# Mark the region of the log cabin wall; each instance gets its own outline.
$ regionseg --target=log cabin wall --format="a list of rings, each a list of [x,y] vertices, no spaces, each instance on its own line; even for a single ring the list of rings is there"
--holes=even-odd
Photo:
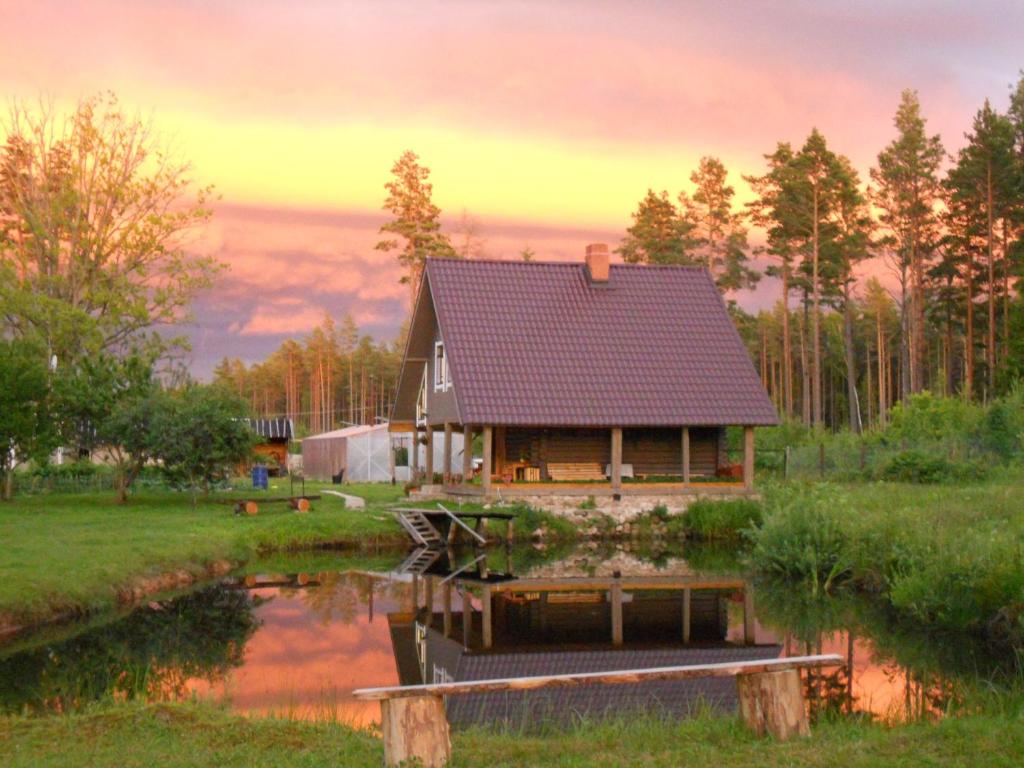
[[[635,476],[682,476],[682,443],[681,428],[635,428],[623,430],[623,464],[631,464]],[[724,430],[716,427],[690,427],[690,462],[692,475],[714,475],[720,465],[719,454],[719,433],[724,434]]]
[[[495,430],[496,469],[507,462],[524,462],[541,468],[543,477],[548,478],[546,466],[549,462],[568,463],[598,463],[604,468],[610,461],[610,431],[605,429],[507,428]],[[623,464],[632,464],[634,476],[682,476],[681,428],[628,428],[623,430]],[[725,429],[718,427],[690,427],[691,471],[693,475],[713,476],[727,461],[725,457]]]
[[[524,428],[508,427],[497,432],[496,439],[500,439],[502,432],[504,451],[503,457],[499,446],[495,452],[496,456],[502,456],[503,461],[514,462],[524,461],[530,465],[540,467],[543,477],[548,478],[547,463],[598,463],[603,469],[611,460],[611,442],[610,429],[582,429]]]

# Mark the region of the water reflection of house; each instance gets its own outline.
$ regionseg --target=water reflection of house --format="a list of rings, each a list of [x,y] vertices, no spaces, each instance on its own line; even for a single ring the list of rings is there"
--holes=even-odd
[[[534,579],[489,572],[446,581],[442,576],[424,576],[424,601],[416,599],[411,611],[388,615],[401,684],[417,684],[729,662],[779,657],[780,645],[754,645],[752,605],[745,599],[744,643],[728,643],[728,601],[749,593],[743,580],[672,577]],[[683,716],[703,706],[726,711],[736,709],[736,683],[732,678],[706,678],[697,680],[475,694],[451,698],[447,705],[449,720],[456,725],[501,721],[523,723],[524,718],[557,719],[575,714],[602,715],[646,708]],[[440,591],[441,611],[429,608]]]

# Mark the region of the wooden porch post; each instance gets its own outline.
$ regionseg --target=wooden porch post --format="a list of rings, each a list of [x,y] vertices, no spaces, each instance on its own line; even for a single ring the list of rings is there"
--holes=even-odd
[[[754,486],[754,428],[751,426],[744,426],[743,474],[743,479],[744,487],[748,490],[752,490]]]
[[[756,639],[753,593],[751,585],[748,581],[744,586],[743,595],[744,600],[743,605],[744,637],[744,643],[747,645],[755,645]]]
[[[410,482],[414,483],[418,480],[419,468],[418,454],[419,446],[419,431],[418,427],[414,426],[409,456],[410,478]]]
[[[690,455],[690,440],[689,427],[682,427],[682,480],[684,485],[689,485],[691,480]]]
[[[433,439],[434,430],[432,426],[427,424],[425,434],[426,438],[425,465],[425,480],[426,484],[433,484],[434,468],[433,454],[434,438]]]
[[[483,439],[482,488],[484,496],[488,496],[491,490],[493,446],[493,427],[488,425],[483,427],[482,433]]]
[[[464,425],[463,430],[463,436],[464,440],[462,469],[463,483],[467,485],[472,481],[472,456],[473,434],[473,427],[470,425]]]
[[[451,478],[451,473],[452,451],[451,447],[452,433],[452,425],[449,421],[444,424],[444,449],[443,447],[444,464],[442,472],[444,486],[450,484]]]
[[[613,491],[621,491],[622,469],[622,428],[618,428],[611,429],[611,484]]]

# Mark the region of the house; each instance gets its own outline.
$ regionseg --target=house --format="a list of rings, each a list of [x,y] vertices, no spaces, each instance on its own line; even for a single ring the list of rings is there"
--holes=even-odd
[[[251,418],[244,420],[252,433],[257,437],[253,450],[256,462],[265,464],[271,469],[272,473],[286,474],[288,470],[288,445],[295,435],[291,418]]]
[[[419,443],[417,460],[412,462],[411,449],[413,442],[413,432],[390,432],[387,424],[352,426],[307,437],[302,440],[303,472],[306,478],[324,481],[355,482],[407,482],[411,475],[411,465],[422,466],[426,464],[426,446]],[[450,470],[462,465],[462,435],[454,434]],[[433,445],[433,466],[439,469],[443,466],[442,445],[438,442]]]
[[[447,476],[445,491],[491,495],[591,494],[606,495],[707,492],[717,484],[745,492],[753,489],[753,429],[778,423],[776,413],[708,271],[698,267],[610,264],[606,245],[588,245],[584,263],[427,260],[414,312],[391,420],[393,430],[422,432],[430,445],[437,434],[481,435],[484,472],[475,484],[468,451],[461,475]],[[725,428],[742,427],[744,452],[741,469],[730,464],[725,448]]]

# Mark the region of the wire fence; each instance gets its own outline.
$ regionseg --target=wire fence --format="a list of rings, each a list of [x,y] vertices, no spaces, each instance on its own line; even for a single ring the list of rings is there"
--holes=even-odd
[[[998,460],[979,447],[962,441],[899,443],[887,443],[867,438],[825,441],[760,450],[757,459],[758,470],[784,479],[803,480],[857,480],[936,481],[959,479],[982,474]]]

